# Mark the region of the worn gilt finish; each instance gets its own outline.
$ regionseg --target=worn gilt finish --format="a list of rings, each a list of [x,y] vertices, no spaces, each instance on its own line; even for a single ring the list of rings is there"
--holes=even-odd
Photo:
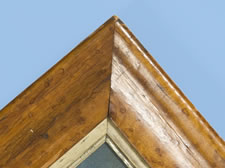
[[[102,26],[46,73],[4,108],[0,111],[0,168],[10,168],[14,167],[21,168],[47,168],[75,145],[108,116],[130,143],[139,153],[151,167],[168,168],[180,167],[189,168],[207,168],[211,167],[220,168],[225,168],[225,143],[217,134],[179,89],[128,29],[117,17],[113,17]]]

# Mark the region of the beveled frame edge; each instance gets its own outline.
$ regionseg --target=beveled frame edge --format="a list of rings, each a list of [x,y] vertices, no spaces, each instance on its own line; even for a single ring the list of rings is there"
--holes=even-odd
[[[90,132],[76,144],[70,149],[62,156],[49,167],[50,168],[73,168],[78,166],[89,156],[99,148],[102,144],[107,143],[116,154],[123,162],[128,168],[150,168],[147,164],[141,157],[138,153],[120,132],[111,119],[107,118],[100,123]]]
[[[118,155],[124,162],[128,167],[129,168],[149,168],[149,166],[142,156],[139,153],[134,147],[132,144],[130,144],[128,140],[121,131],[116,125],[109,117],[108,119],[107,132],[106,141],[108,144]],[[120,156],[120,153],[125,155]],[[116,149],[119,149],[119,151],[117,150],[116,152]]]
[[[65,153],[82,138],[90,132],[92,128],[93,128],[107,117],[108,109],[108,103],[110,87],[111,57],[113,41],[113,29],[116,17],[112,17],[86,38],[65,56],[46,72],[42,75],[23,91],[4,107],[0,111],[0,146],[0,167],[38,167],[47,168]],[[94,81],[93,85],[86,82],[82,79],[84,83],[83,88],[87,85],[90,87],[83,91],[81,97],[74,97],[79,99],[83,96],[91,96],[89,106],[96,107],[95,110],[84,107],[85,111],[87,112],[92,110],[92,113],[95,117],[85,115],[81,116],[80,115],[83,111],[78,109],[78,113],[74,110],[70,110],[74,103],[72,103],[60,95],[53,96],[59,100],[48,99],[55,105],[49,107],[49,102],[45,101],[41,104],[44,106],[50,109],[46,112],[39,106],[36,114],[40,120],[43,110],[47,115],[53,108],[55,112],[42,120],[42,121],[46,121],[43,126],[44,131],[39,130],[39,132],[34,129],[35,125],[40,126],[40,121],[33,119],[33,115],[29,114],[32,110],[23,109],[23,107],[32,107],[37,105],[36,98],[40,99],[49,94],[47,91],[57,89],[62,92],[66,89],[62,87],[57,87],[58,82],[73,71],[71,75],[70,82],[76,80],[73,75],[77,75],[77,73],[74,69],[75,65],[84,58],[88,59],[86,55],[92,55],[87,65],[85,61],[83,64],[86,67],[82,68],[82,77],[87,76],[89,71],[87,68],[95,63],[93,70],[91,68],[92,78],[85,80],[88,81]],[[68,113],[63,113],[69,110],[72,117],[68,118],[77,121],[73,122],[60,123],[58,118],[63,118],[68,117]],[[58,134],[48,133],[49,126],[57,129],[61,127],[63,134]],[[15,127],[15,123],[13,119],[18,122],[22,122],[26,129]],[[18,129],[9,133],[8,128]],[[71,129],[76,124],[78,125],[77,130]],[[71,96],[74,92],[65,94],[64,96]],[[77,85],[73,83],[71,87],[67,86],[67,88],[72,88]],[[95,99],[99,97],[101,93],[101,98],[100,102]],[[59,106],[64,106],[59,112]],[[71,131],[75,132],[73,134],[67,133]],[[45,124],[48,126],[45,130]],[[50,150],[47,149],[51,145]],[[101,75],[101,77],[97,76],[94,75]],[[66,141],[61,140],[66,138]],[[82,127],[86,129],[81,130]],[[58,139],[55,138],[60,135]],[[30,125],[33,126],[29,129]],[[102,41],[104,38],[104,44]],[[86,53],[91,52],[90,54]]]
[[[160,84],[161,89],[165,91],[165,95],[166,93],[172,99],[176,99],[184,102],[184,105],[178,104],[180,109],[184,109],[187,108],[189,113],[194,116],[197,120],[199,124],[202,123],[201,125],[203,126],[205,130],[214,136],[212,137],[219,146],[224,147],[225,147],[225,142],[213,128],[208,122],[195,107],[175,83],[157,62],[154,58],[144,47],[138,40],[124,23],[116,16],[114,17],[117,19],[114,24],[118,24],[119,27],[125,32],[132,42],[134,42],[136,48],[142,53],[146,60],[145,61],[152,65],[157,73],[154,75],[155,79]],[[147,63],[146,66],[148,66]],[[173,94],[176,93],[175,95]]]
[[[55,162],[49,167],[51,168],[69,168],[76,167],[84,160],[96,150],[105,142],[107,130],[107,118],[100,123],[90,132],[84,137],[76,144],[71,148],[62,156]]]
[[[193,105],[176,85],[163,70],[159,65],[154,59],[129,30],[122,22],[118,17],[114,16],[112,18],[99,28],[87,38],[77,46],[74,50],[78,48],[83,44],[95,34],[102,29],[102,28],[112,24],[117,25],[117,29],[119,29],[125,33],[127,37],[124,38],[132,43],[132,47],[134,47],[144,59],[145,64],[142,65],[147,69],[153,74],[154,80],[158,82],[158,87],[163,91],[163,95],[160,96],[166,96],[172,101],[177,103],[176,110],[171,104],[167,104],[164,99],[157,99],[158,103],[162,105],[161,108],[168,108],[171,113],[166,114],[173,119],[171,122],[177,129],[175,129],[177,135],[182,136],[186,136],[186,139],[193,144],[192,148],[197,150],[203,157],[207,161],[212,163],[213,157],[211,156],[214,155],[218,159],[214,161],[219,161],[222,165],[225,161],[225,144],[221,137],[220,137],[196,109]],[[12,101],[8,104],[12,104],[23,95],[34,85],[39,81],[43,79],[43,76],[47,76],[53,69],[63,61],[67,57],[65,57],[61,60],[42,76]],[[186,119],[187,123],[185,125],[181,125],[180,114],[184,116],[188,116]],[[202,140],[207,141],[209,145],[205,146],[198,146],[198,144],[201,144]],[[208,156],[207,151],[214,151],[213,154]],[[193,130],[199,133],[199,135],[192,135]],[[0,110],[6,112],[8,105]],[[179,111],[183,113],[172,113],[172,111]],[[213,163],[213,164],[217,165],[217,163]],[[118,125],[116,126],[120,129]],[[113,33],[115,33],[115,29]],[[193,129],[186,129],[191,128]]]
[[[122,66],[126,68],[122,70],[121,74],[115,74],[118,75],[115,79],[111,77],[111,90],[110,100],[112,100],[112,95],[114,95],[114,89],[112,87],[118,87],[118,90],[125,95],[130,93],[123,90],[119,83],[116,85],[117,79],[127,74],[126,71],[130,71],[129,74],[136,80],[132,82],[136,82],[139,83],[141,87],[147,87],[147,92],[144,99],[151,99],[152,102],[157,110],[155,111],[160,118],[166,122],[168,127],[172,128],[174,134],[181,140],[187,151],[193,152],[192,158],[186,158],[196,166],[201,167],[201,164],[211,167],[221,167],[225,166],[225,143],[194,106],[190,101],[175,84],[161,67],[136,38],[133,34],[122,21],[118,19],[115,23],[114,42],[114,53],[123,52],[125,58],[116,58],[115,53],[112,57],[121,63],[113,66]],[[113,112],[108,115],[113,120],[121,116],[123,112],[119,112],[111,109],[120,109],[117,104],[113,103],[109,110]],[[117,44],[118,42],[117,38],[121,38],[127,45],[122,51],[118,51],[118,47],[121,48],[120,44]],[[165,157],[161,157],[160,152],[154,151],[159,156],[155,156],[157,159],[166,161]],[[164,163],[160,161],[157,166],[162,167],[169,166],[168,163]],[[160,147],[162,151],[167,148],[167,144],[162,143]],[[141,128],[145,128],[147,123],[143,119]],[[148,162],[151,166],[150,162],[154,165],[156,161],[153,161],[149,156]],[[119,102],[119,106],[127,106],[127,104],[123,104],[123,102]],[[124,124],[116,123],[119,129]],[[141,112],[136,111],[134,115],[139,116]],[[125,126],[127,131],[133,127]],[[173,155],[168,153],[167,157],[174,157]],[[137,138],[139,142],[143,140],[142,136],[141,138]],[[129,105],[131,109],[133,105],[130,101]],[[173,166],[181,165],[175,162]],[[116,73],[116,71],[112,71],[112,76]],[[141,106],[141,104],[139,105],[137,101],[135,106]],[[134,134],[129,134],[131,140],[133,135]],[[136,120],[140,122],[140,118],[136,118]],[[126,134],[125,130],[121,131]],[[137,152],[141,152],[138,148]],[[121,110],[126,111],[126,108]],[[158,146],[157,148],[154,150],[158,150]],[[198,159],[194,158],[198,156]],[[154,86],[154,88],[149,88]],[[151,130],[149,130],[152,134]]]

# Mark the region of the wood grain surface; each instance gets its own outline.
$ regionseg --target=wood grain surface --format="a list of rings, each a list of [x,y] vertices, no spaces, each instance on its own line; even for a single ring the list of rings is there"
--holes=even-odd
[[[0,112],[0,168],[47,168],[56,160],[94,128],[98,124],[107,117],[109,97],[112,53],[113,41],[113,30],[115,18],[111,18],[94,33],[79,45],[58,63],[17,97],[4,108]]]
[[[217,168],[225,168],[225,146],[224,142],[214,131],[191,103],[145,49],[122,22],[119,20],[115,23],[114,42],[111,84],[110,107],[110,117],[140,154],[144,157],[151,167],[158,168],[206,168],[210,167]]]
[[[117,17],[112,17],[96,31],[47,72],[4,108],[0,112],[0,168],[47,168],[86,135],[102,121],[108,117],[112,120],[129,142],[151,167],[158,168],[225,168],[225,143],[217,134],[191,103],[128,29]]]

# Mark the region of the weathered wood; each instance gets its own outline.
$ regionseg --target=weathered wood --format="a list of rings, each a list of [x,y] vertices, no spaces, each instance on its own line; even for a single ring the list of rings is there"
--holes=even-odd
[[[68,151],[61,157],[52,165],[48,168],[75,168],[100,147],[106,140],[107,126],[108,122],[107,119],[105,119],[99,124],[90,132],[83,138],[77,143]]]
[[[120,153],[126,157],[122,158],[120,159],[124,161],[128,168],[132,167],[137,168],[149,168],[149,166],[145,161],[133,147],[127,140],[120,131],[115,125],[112,121],[113,120],[108,119],[108,125],[106,142],[108,143],[110,147],[116,146],[119,150],[119,152],[118,152],[114,150],[117,154],[119,157]],[[127,162],[129,163],[126,164],[126,161]]]
[[[178,88],[152,57],[143,47],[134,36],[122,22],[118,20],[115,24],[113,57],[112,66],[111,88],[110,103],[110,116],[115,123],[136,149],[146,160],[151,167],[168,168],[182,167],[189,168],[205,168],[209,167],[218,168],[225,168],[225,146],[224,142],[214,131],[191,103]]]
[[[4,108],[0,112],[0,168],[46,168],[50,165],[87,134],[98,124],[107,117],[109,97],[112,53],[114,24],[115,18],[112,18],[102,26],[93,34],[89,37],[40,78],[29,87]]]
[[[83,161],[100,147],[103,143],[107,143],[128,168],[149,168],[149,166],[133,147],[127,141],[116,126],[112,123],[112,121],[107,118],[104,120],[83,138],[70,149],[62,156],[49,167],[50,168],[74,168],[76,167]]]
[[[127,28],[117,17],[113,17],[108,21],[33,84],[0,111],[0,168],[41,168],[47,168],[79,141],[108,116],[115,124],[130,143],[146,161],[150,167],[169,168],[179,167],[190,168],[225,168],[225,143],[217,134],[191,103]]]

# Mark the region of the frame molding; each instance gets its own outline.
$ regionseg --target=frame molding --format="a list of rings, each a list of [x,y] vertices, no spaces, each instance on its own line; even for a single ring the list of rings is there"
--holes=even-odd
[[[106,139],[107,127],[107,119],[105,119],[99,124],[89,133],[83,138],[61,157],[52,165],[51,164],[50,168],[74,168],[76,167],[84,160],[96,150],[104,143]]]
[[[74,168],[76,167],[83,161],[100,147],[103,143],[107,143],[111,148],[118,156],[124,163],[128,168],[136,168],[140,167],[145,168],[150,168],[147,164],[133,147],[120,132],[113,122],[113,121],[108,118],[104,120],[99,124],[89,133],[61,157],[49,167],[52,168]]]
[[[202,116],[188,99],[163,70],[118,17],[114,16],[105,23],[54,66],[0,111],[0,167],[9,168],[13,167],[22,168],[47,168],[54,163],[68,151],[80,143],[82,138],[90,134],[93,129],[107,118],[117,127],[119,131],[150,167],[169,168],[179,167],[210,168],[225,168],[225,143]],[[107,133],[112,141],[118,146],[117,140],[113,138],[113,130]],[[96,147],[105,139],[103,135],[103,139]],[[124,152],[123,148],[119,149]]]

